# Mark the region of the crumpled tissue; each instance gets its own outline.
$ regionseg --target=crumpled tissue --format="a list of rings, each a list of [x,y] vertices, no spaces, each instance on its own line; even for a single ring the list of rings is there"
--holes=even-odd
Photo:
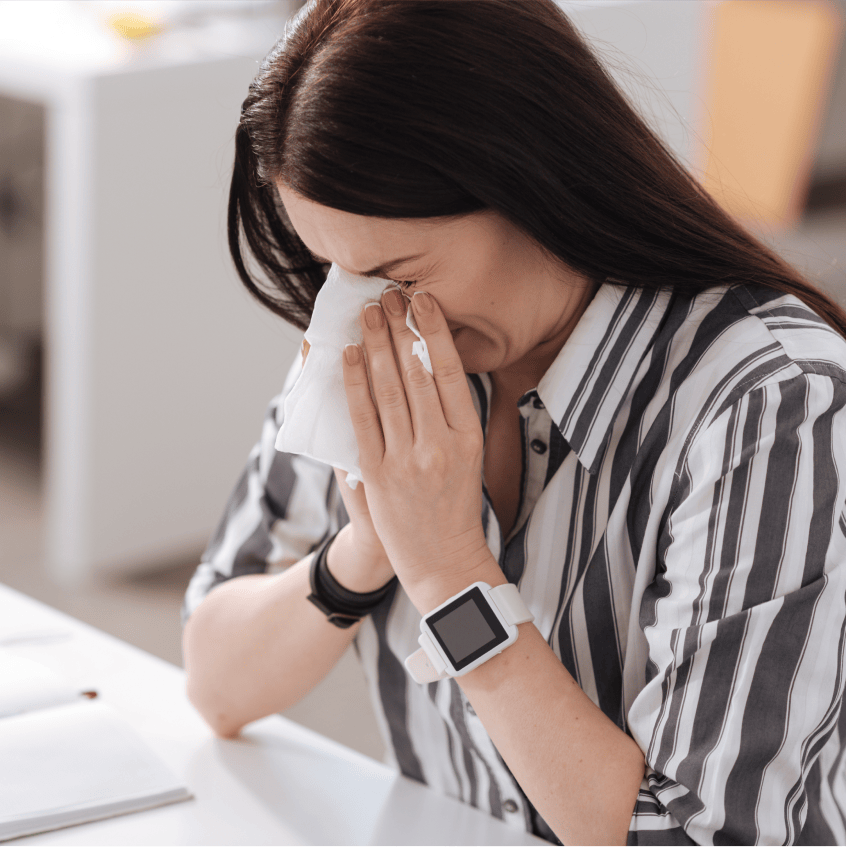
[[[286,397],[283,408],[283,422],[275,442],[276,450],[308,456],[347,472],[346,482],[354,489],[361,479],[358,447],[349,411],[343,380],[342,357],[345,346],[351,343],[360,344],[365,354],[359,316],[364,304],[380,301],[382,293],[388,288],[399,288],[396,283],[388,280],[362,277],[350,274],[333,264],[325,282],[317,295],[311,321],[304,336],[309,345],[308,352],[296,382]],[[431,375],[432,368],[426,343],[418,331],[412,310],[409,305],[406,322],[418,339],[411,347]]]

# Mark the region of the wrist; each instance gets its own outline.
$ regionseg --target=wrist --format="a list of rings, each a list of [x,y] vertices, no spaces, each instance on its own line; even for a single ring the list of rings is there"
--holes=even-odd
[[[475,582],[484,582],[493,587],[504,584],[507,580],[500,566],[486,546],[484,551],[469,563],[465,563],[460,567],[439,570],[421,578],[410,585],[403,581],[403,587],[411,600],[422,616],[427,615],[434,609]]]
[[[506,582],[495,586],[479,581],[464,588],[422,617],[420,624],[419,649],[405,659],[406,669],[416,681],[422,684],[442,679],[446,676],[463,677],[487,662],[516,642],[519,633],[518,624],[534,621],[534,617],[520,595],[517,586]]]
[[[380,589],[395,576],[393,569],[383,549],[374,549],[372,545],[366,545],[356,539],[352,524],[347,524],[337,535],[327,551],[327,567],[333,578],[348,591],[359,593],[367,593]]]

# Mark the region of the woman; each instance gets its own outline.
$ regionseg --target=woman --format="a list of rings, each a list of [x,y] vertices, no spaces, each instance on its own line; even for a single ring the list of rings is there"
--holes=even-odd
[[[259,441],[185,598],[185,653],[190,699],[221,736],[234,736],[245,723],[294,704],[318,682],[354,640],[391,755],[402,772],[541,836],[566,843],[834,843],[846,836],[839,806],[846,571],[846,315],[722,212],[637,116],[552,0],[320,0],[307,6],[264,62],[242,107],[230,197],[229,244],[240,278],[262,304],[304,329],[329,264],[404,285],[433,359],[431,378],[410,353],[404,298],[388,295],[362,312],[366,364],[354,345],[342,367],[365,483],[354,491],[320,463],[273,451],[286,389],[272,403]],[[476,581],[517,587],[535,622],[519,624],[518,641],[465,675],[417,685],[402,664],[417,647],[420,618]],[[309,602],[311,565],[323,608]],[[369,366],[378,410],[366,387]]]

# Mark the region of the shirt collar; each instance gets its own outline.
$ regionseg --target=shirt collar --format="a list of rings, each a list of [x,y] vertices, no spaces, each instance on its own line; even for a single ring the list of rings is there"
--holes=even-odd
[[[598,471],[613,425],[668,306],[671,292],[628,288],[606,282],[598,290],[556,358],[539,383],[537,393],[567,442],[588,472],[594,474]]]

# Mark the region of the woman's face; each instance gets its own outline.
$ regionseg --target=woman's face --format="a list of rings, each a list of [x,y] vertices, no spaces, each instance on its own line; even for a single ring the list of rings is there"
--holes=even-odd
[[[447,219],[390,219],[361,216],[318,205],[280,184],[279,191],[287,213],[299,237],[317,259],[335,264],[352,274],[379,277],[413,285],[403,288],[409,295],[424,290],[436,298],[452,332],[456,347],[467,373],[489,372],[502,387],[509,386],[520,395],[536,385],[563,345],[595,292],[595,286],[561,264],[545,258],[534,241],[496,212],[484,211]]]

